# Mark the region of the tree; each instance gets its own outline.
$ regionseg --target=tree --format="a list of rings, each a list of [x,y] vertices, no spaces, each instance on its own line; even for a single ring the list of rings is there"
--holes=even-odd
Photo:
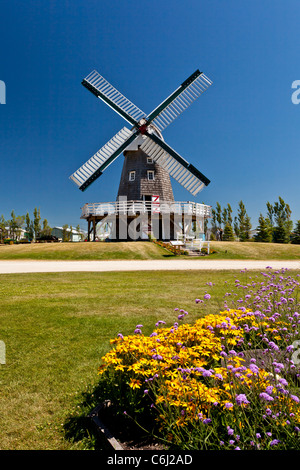
[[[216,222],[218,223],[219,227],[221,226],[222,222],[222,211],[221,206],[219,202],[217,202],[216,205],[216,212],[215,210],[216,218]]]
[[[68,224],[64,224],[66,225],[63,225],[62,230],[63,228],[62,235],[62,241],[65,242],[71,241],[70,240],[70,231],[68,229]]]
[[[11,214],[11,218],[8,222],[9,228],[10,236],[14,241],[16,237],[17,223],[16,216],[14,210],[12,210]]]
[[[43,229],[41,231],[41,235],[44,236],[51,236],[52,230],[50,226],[49,227],[47,219],[44,219],[43,222]]]
[[[25,218],[25,234],[26,238],[30,241],[34,238],[34,230],[33,221],[30,220],[30,217],[28,212],[27,211]]]
[[[296,223],[296,226],[291,238],[291,243],[294,244],[300,244],[300,221],[299,219]]]
[[[83,238],[83,234],[81,230],[79,223],[76,227],[76,231],[77,231],[80,237],[80,240],[84,239]],[[205,219],[204,223],[204,227],[205,233],[206,233],[208,221],[208,219]]]
[[[234,222],[234,232],[237,238],[238,237],[239,239],[240,233],[240,229],[238,219],[235,215]]]
[[[3,215],[1,215],[0,220],[0,240],[2,244],[3,240],[7,235],[7,231],[6,227],[8,224],[6,220],[5,220]]]
[[[255,241],[260,242],[272,242],[272,228],[269,217],[264,218],[262,214],[260,214],[260,216],[258,220],[259,224],[257,228],[257,233],[254,237]]]
[[[233,230],[231,225],[227,222],[224,229],[223,238],[224,241],[234,241],[234,235]]]
[[[36,238],[40,235],[41,229],[40,221],[41,219],[40,213],[40,209],[35,208],[34,211],[34,216],[33,225],[35,238]]]
[[[239,234],[238,234],[240,241],[242,241],[249,240],[251,227],[250,218],[247,213],[243,202],[242,199],[239,203],[238,216],[237,215],[238,230]]]
[[[285,203],[283,199],[279,196],[279,201],[275,203],[273,207],[274,221],[276,225],[273,229],[273,241],[276,243],[289,243],[292,229],[293,225],[292,221],[290,220],[291,212],[289,205]]]
[[[20,239],[23,226],[24,226],[25,218],[25,216],[23,215],[21,216],[17,216],[15,220],[16,224],[16,229],[15,231],[16,235],[16,239]]]
[[[273,217],[274,213],[274,209],[272,204],[268,202],[266,203],[267,207],[267,216],[269,220],[269,223],[272,229],[273,229],[274,225]]]

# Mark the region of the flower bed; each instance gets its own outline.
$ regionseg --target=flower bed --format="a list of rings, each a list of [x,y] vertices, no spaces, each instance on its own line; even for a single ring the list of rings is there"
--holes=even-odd
[[[124,412],[153,432],[171,448],[186,449],[300,449],[299,439],[300,423],[299,384],[299,363],[297,353],[300,317],[298,300],[299,282],[287,274],[286,270],[274,271],[267,269],[256,282],[248,279],[243,283],[236,279],[234,291],[225,294],[224,309],[217,314],[204,316],[192,323],[184,323],[189,312],[176,309],[177,318],[173,325],[167,326],[164,321],[158,321],[152,333],[147,336],[142,333],[143,325],[137,325],[134,334],[126,336],[120,334],[111,341],[113,347],[103,358],[103,364],[99,367],[100,380],[104,380],[111,385],[112,398],[118,405],[120,412]],[[213,292],[205,294],[204,299],[196,299],[197,308],[205,308],[204,300],[209,301]],[[236,291],[241,291],[241,295],[229,305],[229,299],[236,296]]]

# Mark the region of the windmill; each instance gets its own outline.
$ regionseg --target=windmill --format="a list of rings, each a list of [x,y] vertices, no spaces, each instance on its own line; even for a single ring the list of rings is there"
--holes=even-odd
[[[117,201],[126,198],[128,202],[140,203],[138,212],[133,210],[133,218],[142,212],[153,212],[153,203],[159,201],[159,208],[163,202],[173,203],[174,199],[170,179],[170,175],[195,197],[211,181],[193,165],[187,161],[165,142],[162,132],[206,90],[213,83],[204,73],[197,70],[188,78],[168,97],[148,115],[132,103],[95,70],[82,81],[82,85],[103,101],[130,124],[131,128],[124,127],[86,162],[69,177],[76,184],[81,191],[85,191],[95,180],[99,178],[111,163],[123,153],[125,158],[118,193]],[[90,233],[90,225],[93,224],[94,234],[97,222],[107,214],[102,204],[96,205],[87,204],[83,209],[82,218],[86,218],[89,224],[88,233]],[[118,219],[120,211],[120,205],[116,205],[115,210]],[[209,205],[202,212],[208,216],[209,212]],[[161,213],[160,209],[156,212]]]

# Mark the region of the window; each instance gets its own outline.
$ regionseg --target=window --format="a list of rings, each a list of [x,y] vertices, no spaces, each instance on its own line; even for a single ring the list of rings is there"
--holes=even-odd
[[[151,157],[147,157],[147,162],[148,164],[152,164],[153,163],[153,159]]]
[[[134,181],[135,179],[135,171],[130,171],[129,174],[129,181]]]
[[[154,179],[154,171],[152,170],[148,170],[147,173],[147,177],[149,181],[155,180]]]

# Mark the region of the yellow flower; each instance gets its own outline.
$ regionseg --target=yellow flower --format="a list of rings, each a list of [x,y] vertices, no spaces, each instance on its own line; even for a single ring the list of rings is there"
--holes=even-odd
[[[132,389],[140,388],[142,384],[141,381],[140,381],[136,379],[131,379],[129,385]]]

